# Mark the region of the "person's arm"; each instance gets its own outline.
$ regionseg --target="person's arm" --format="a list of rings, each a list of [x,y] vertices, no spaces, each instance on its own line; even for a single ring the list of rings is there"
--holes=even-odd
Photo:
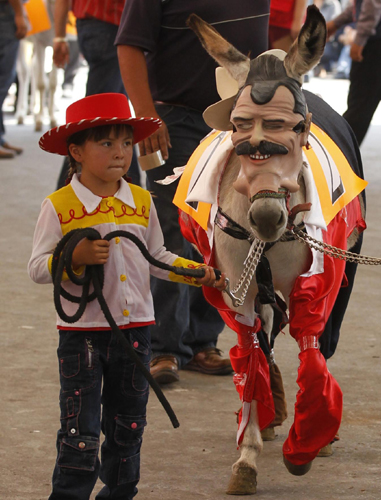
[[[151,196],[150,201],[149,221],[145,237],[147,249],[151,256],[163,263],[177,267],[182,267],[190,269],[196,269],[201,267],[205,268],[205,275],[201,278],[192,278],[183,276],[158,268],[154,265],[150,265],[150,274],[160,279],[182,283],[194,286],[205,286],[214,287],[221,291],[226,288],[226,274],[222,272],[218,281],[213,268],[179,256],[167,250],[164,246],[164,239],[155,207]]]
[[[354,21],[353,14],[353,2],[351,1],[339,16],[336,17],[327,23],[327,39],[329,39],[339,28],[343,26],[351,23]]]
[[[15,13],[16,34],[16,38],[21,39],[25,37],[28,31],[28,27],[25,14],[23,5],[21,0],[9,0],[9,3],[13,9]]]
[[[303,24],[306,13],[307,4],[307,0],[296,0],[295,3],[293,16],[293,20],[290,32],[292,39],[295,40],[298,36],[301,28]]]
[[[32,254],[28,264],[28,273],[32,280],[40,284],[52,283],[51,268],[52,256],[57,244],[63,236],[60,224],[55,210],[50,200],[46,198],[42,204],[40,214],[34,232]]]
[[[121,74],[125,88],[135,110],[136,116],[145,117],[159,117],[156,111],[152,97],[149,85],[147,66],[143,49],[129,45],[118,45],[118,55]],[[165,122],[153,135],[139,143],[140,153],[142,155],[149,154],[160,149],[164,159],[168,159],[168,147],[171,147],[169,135]]]
[[[63,68],[68,63],[69,59],[69,48],[68,44],[66,40],[66,27],[69,9],[71,4],[70,0],[56,0],[55,4],[54,13],[54,17],[55,37],[53,41],[53,61],[55,65],[59,68]]]
[[[360,62],[363,60],[362,52],[370,36],[375,33],[375,29],[381,18],[381,0],[364,0],[362,4],[358,21],[356,23],[356,35],[354,41],[351,46],[350,56],[353,61]]]

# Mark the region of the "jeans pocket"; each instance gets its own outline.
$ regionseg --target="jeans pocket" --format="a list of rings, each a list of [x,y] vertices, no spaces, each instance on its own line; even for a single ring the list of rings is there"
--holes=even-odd
[[[132,359],[126,359],[124,365],[122,387],[124,394],[130,396],[141,396],[148,393],[149,386],[148,382],[138,366]],[[151,357],[150,339],[144,331],[132,330],[129,334],[131,344],[134,349],[136,354],[148,370]]]
[[[118,485],[139,481],[140,477],[140,453],[132,456],[126,457],[121,457],[120,462],[118,476]]]
[[[99,439],[92,437],[87,437],[78,436],[74,437],[63,437],[60,446],[59,454],[57,460],[57,465],[64,469],[70,469],[70,473],[80,473],[93,472],[95,469],[99,446]]]
[[[63,378],[70,378],[74,377],[79,374],[80,368],[80,354],[75,354],[77,355],[73,355],[65,357],[60,358],[60,372]]]
[[[81,391],[76,390],[71,391],[61,392],[60,397],[61,420],[68,419],[75,417],[79,414],[81,406]]]
[[[66,356],[64,351],[59,354],[60,380],[62,392],[69,392],[90,389],[94,387],[97,370],[98,358],[91,345],[92,352],[89,347],[85,342],[74,349],[75,354],[71,354]]]
[[[116,443],[120,446],[125,447],[129,447],[133,445],[140,445],[144,429],[147,424],[145,417],[135,417],[123,415],[117,415],[114,435],[114,439]]]
[[[90,63],[94,63],[105,60],[107,58],[112,58],[116,57],[116,52],[114,44],[115,37],[117,33],[118,27],[115,25],[96,19],[88,19],[78,20],[77,19],[78,42],[84,57]]]

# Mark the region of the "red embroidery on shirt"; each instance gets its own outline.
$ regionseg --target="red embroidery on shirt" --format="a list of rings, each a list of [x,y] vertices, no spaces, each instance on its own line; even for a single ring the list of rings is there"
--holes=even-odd
[[[87,213],[86,208],[82,205],[82,215],[76,216],[74,208],[69,210],[70,219],[63,221],[63,215],[60,213],[57,214],[61,225],[69,224],[72,220],[78,220],[82,219],[87,216],[93,216],[99,214],[97,213],[106,214],[110,212],[110,211],[114,212],[114,218],[120,218],[124,216],[133,217],[133,216],[142,217],[147,220],[149,219],[149,212],[145,206],[141,206],[141,213],[138,213],[138,209],[133,209],[122,204],[121,206],[122,214],[115,214],[115,207],[110,207],[105,211],[100,209],[100,204],[92,213]]]

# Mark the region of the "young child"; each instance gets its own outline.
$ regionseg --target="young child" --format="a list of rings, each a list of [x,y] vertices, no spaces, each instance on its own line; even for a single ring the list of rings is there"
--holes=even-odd
[[[146,408],[148,397],[148,383],[114,338],[97,301],[88,304],[82,318],[74,324],[67,324],[58,317],[59,341],[58,353],[61,389],[60,393],[61,425],[57,438],[57,460],[53,475],[51,500],[88,500],[99,475],[105,485],[96,498],[130,500],[136,495],[139,476],[142,435],[146,421]],[[120,94],[101,94],[87,97],[74,103],[67,109],[65,126],[55,127],[40,138],[40,147],[46,151],[69,156],[71,161],[71,183],[44,199],[35,231],[32,255],[27,268],[31,277],[36,283],[51,283],[52,254],[58,242],[72,229],[95,227],[103,237],[115,229],[127,230],[140,238],[154,258],[171,265],[195,268],[201,264],[178,257],[165,249],[156,211],[149,192],[124,180],[131,161],[133,144],[146,138],[162,124],[156,118],[132,118],[127,98]],[[116,322],[147,367],[150,361],[150,342],[149,325],[154,323],[153,303],[150,288],[150,274],[160,278],[195,285],[215,286],[220,289],[225,288],[225,276],[217,282],[213,269],[205,266],[205,277],[197,280],[178,276],[150,265],[136,246],[125,238],[116,238],[108,242],[104,240],[91,241],[84,238],[73,251],[72,268],[80,275],[86,265],[104,264],[105,280],[103,294]],[[63,287],[71,294],[80,295],[80,288],[63,277]],[[62,298],[64,310],[70,315],[76,310],[77,306]],[[105,435],[100,462],[98,458],[99,439],[101,428]]]

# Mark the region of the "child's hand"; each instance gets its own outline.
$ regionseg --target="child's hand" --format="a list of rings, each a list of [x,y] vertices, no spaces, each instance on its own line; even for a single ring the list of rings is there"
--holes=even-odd
[[[203,278],[198,278],[196,279],[197,283],[201,284],[205,286],[214,287],[218,289],[219,291],[223,291],[226,287],[226,274],[224,273],[221,274],[221,277],[217,282],[216,277],[213,268],[209,266],[205,266],[204,268],[205,270],[205,274]]]
[[[90,240],[85,238],[77,245],[73,252],[72,261],[72,268],[75,270],[84,265],[89,265],[104,264],[107,262],[109,255],[109,249],[110,243],[107,241],[102,239],[100,240]]]

